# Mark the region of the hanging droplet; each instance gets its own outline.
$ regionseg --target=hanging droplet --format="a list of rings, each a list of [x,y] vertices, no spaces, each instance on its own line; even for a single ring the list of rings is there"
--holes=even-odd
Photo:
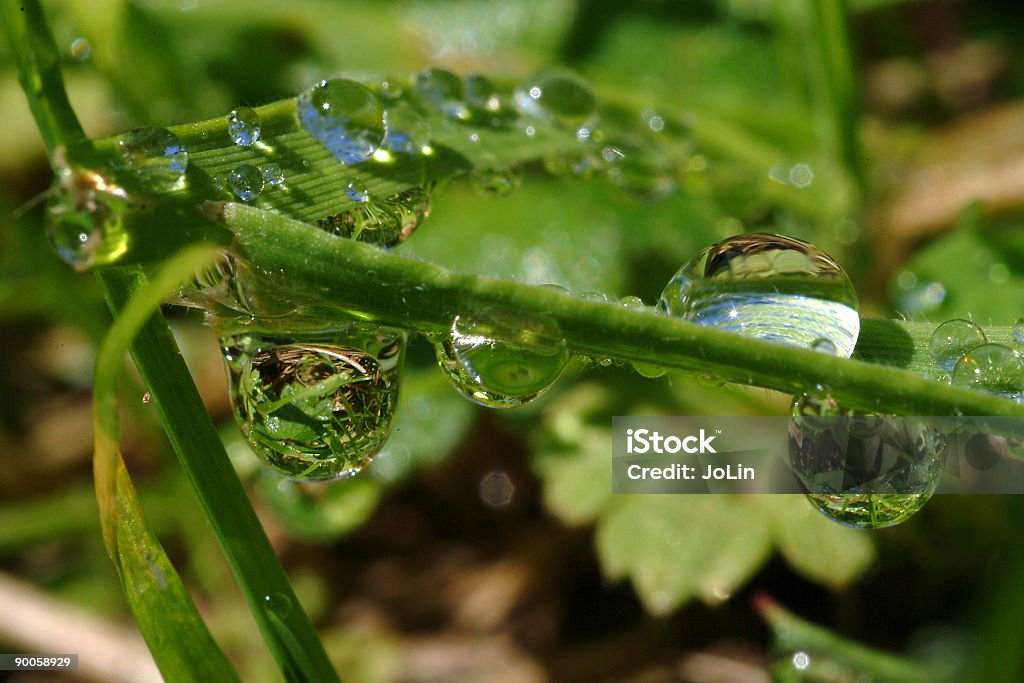
[[[165,128],[149,127],[139,127],[131,130],[118,140],[118,149],[127,168],[142,182],[157,190],[167,190],[176,189],[182,185],[188,164],[188,153],[176,135]]]
[[[411,107],[403,106],[397,106],[387,109],[384,113],[387,133],[382,148],[400,154],[419,154],[430,144],[431,130],[429,122]]]
[[[523,320],[518,316],[493,314],[457,316],[448,335],[435,344],[439,365],[459,392],[474,402],[493,408],[510,408],[522,405],[538,397],[552,385],[564,369],[569,357],[566,344],[553,322],[540,319]]]
[[[662,293],[659,306],[664,313],[695,323],[783,344],[810,348],[821,339],[832,342],[839,357],[848,358],[852,353],[859,334],[860,325],[858,299],[848,276],[832,258],[811,244],[787,236],[764,234],[748,234],[729,238],[706,248],[678,271]]]
[[[427,68],[416,75],[414,84],[416,92],[422,101],[447,117],[462,120],[468,119],[469,113],[463,81],[459,77],[447,70],[435,68]]]
[[[275,469],[292,478],[314,481],[332,480],[355,475],[379,452],[390,432],[397,399],[404,338],[401,333],[354,323],[338,332],[310,334],[301,340],[245,334],[224,338],[222,344],[236,417],[253,450]]]
[[[514,93],[515,104],[521,114],[547,120],[576,130],[581,126],[591,123],[596,118],[597,100],[589,84],[577,74],[562,67],[550,67],[537,72],[517,87]]]
[[[320,82],[297,97],[297,113],[303,128],[329,150],[333,156],[346,165],[359,163],[370,157],[380,146],[386,134],[382,105],[379,98],[365,86],[350,80],[333,79]]]
[[[282,184],[286,178],[280,166],[274,163],[268,163],[260,168],[265,184],[272,187]]]
[[[246,202],[251,201],[261,194],[265,185],[264,174],[257,168],[249,164],[241,164],[228,173],[227,180],[228,187],[234,196]]]
[[[128,196],[122,188],[107,181],[95,172],[64,168],[59,172],[56,187],[50,195],[47,205],[45,234],[52,247],[61,259],[78,271],[85,270],[95,265],[114,262],[127,250],[128,234],[123,228],[121,216],[128,205]]]
[[[260,139],[261,129],[261,123],[259,115],[254,109],[247,107],[241,107],[232,111],[227,115],[228,133],[232,141],[238,146],[251,146]]]
[[[1020,400],[1024,391],[1024,363],[1010,347],[999,344],[985,343],[968,351],[955,364],[951,381],[953,385],[980,390],[1014,400]]]
[[[926,421],[904,417],[853,414],[828,402],[797,400],[789,428],[789,452],[792,469],[806,490],[811,503],[830,519],[854,528],[877,529],[902,523],[918,512],[936,490],[944,468],[946,439],[942,432]]]
[[[369,201],[370,196],[364,183],[359,178],[354,178],[346,185],[346,195],[353,201],[360,204]]]
[[[970,321],[965,319],[952,319],[943,323],[936,328],[929,341],[929,350],[932,360],[938,367],[946,372],[952,372],[958,361],[966,355],[968,351],[987,342],[986,336],[981,328]]]
[[[470,181],[474,190],[480,195],[494,197],[507,195],[516,189],[521,185],[522,175],[517,166],[502,168],[483,168],[473,170],[470,174]]]

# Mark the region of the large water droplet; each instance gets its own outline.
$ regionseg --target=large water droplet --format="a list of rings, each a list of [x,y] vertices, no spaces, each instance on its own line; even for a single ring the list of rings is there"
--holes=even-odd
[[[937,488],[944,466],[946,440],[942,432],[924,421],[912,418],[854,414],[816,401],[803,400],[796,403],[789,429],[789,450],[792,469],[806,489],[810,502],[830,519],[851,527],[870,529],[883,528],[904,522],[921,509]]]
[[[663,292],[659,304],[663,312],[699,324],[783,344],[810,348],[821,339],[831,342],[839,356],[847,358],[852,354],[860,329],[857,296],[845,271],[829,256],[811,244],[787,236],[764,234],[748,234],[729,238],[706,248],[676,273]]]
[[[417,94],[426,104],[448,117],[465,121],[469,116],[469,111],[466,101],[465,88],[462,79],[447,70],[435,68],[428,68],[416,74],[414,86]]]
[[[368,158],[379,148],[385,137],[386,131],[381,103],[378,97],[366,87],[353,81],[342,79],[323,80],[297,97],[297,113],[303,128],[312,135],[331,152],[333,156],[346,165],[362,162]]]
[[[94,265],[113,262],[122,255],[127,247],[127,234],[122,225],[121,216],[128,203],[128,197],[122,188],[109,183],[101,176],[93,172],[64,169],[59,175],[57,186],[48,200],[45,231],[47,239],[60,258],[76,270],[86,270]]]
[[[540,319],[525,320],[517,316],[493,314],[457,316],[448,335],[435,345],[439,364],[457,389],[466,397],[484,406],[495,408],[508,408],[520,406],[538,397],[552,385],[565,367],[569,357],[566,345],[553,322]]]
[[[253,450],[272,467],[290,477],[307,480],[331,480],[355,475],[379,452],[390,432],[397,399],[404,338],[399,332],[355,324],[337,332],[303,336],[302,340],[246,334],[224,338],[222,344],[236,417]]]
[[[387,109],[384,113],[387,133],[382,147],[389,151],[401,154],[420,154],[425,147],[430,143],[431,129],[427,120],[412,108],[404,106],[397,106]]]
[[[261,123],[259,115],[254,109],[247,107],[241,107],[232,111],[227,115],[228,133],[234,144],[242,146],[251,146],[260,139],[261,129]]]
[[[929,341],[929,352],[934,363],[945,372],[952,372],[958,361],[970,350],[987,342],[986,336],[981,328],[970,321],[965,319],[953,319],[943,323],[936,328]]]
[[[548,120],[575,129],[590,123],[596,118],[597,102],[595,95],[587,82],[575,73],[562,67],[550,67],[537,72],[516,88],[514,95],[516,107],[522,114]]]
[[[249,164],[241,164],[228,173],[227,179],[228,187],[234,196],[246,202],[251,201],[261,194],[265,185],[265,179],[261,170]]]
[[[167,129],[154,127],[139,127],[131,130],[118,140],[118,148],[126,165],[142,182],[159,190],[168,190],[180,187],[186,173],[188,162],[188,153],[176,135]]]
[[[955,385],[984,391],[1014,400],[1020,400],[1024,391],[1024,364],[1011,348],[1000,344],[986,343],[972,349],[963,355],[955,364],[951,382]]]

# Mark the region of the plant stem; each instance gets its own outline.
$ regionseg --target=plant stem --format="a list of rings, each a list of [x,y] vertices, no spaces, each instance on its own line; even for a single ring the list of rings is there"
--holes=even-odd
[[[445,333],[457,315],[471,315],[473,311],[500,311],[512,329],[535,318],[556,322],[568,345],[577,353],[710,373],[732,381],[794,393],[814,390],[817,385],[826,385],[839,403],[879,412],[909,415],[1024,415],[1024,406],[1003,398],[930,380],[901,368],[876,364],[883,359],[905,367],[921,355],[908,331],[893,321],[865,321],[865,348],[872,363],[835,357],[804,349],[779,345],[612,304],[586,301],[546,289],[479,276],[452,273],[434,265],[401,257],[351,240],[342,239],[295,220],[236,203],[212,203],[207,209],[233,230],[239,252],[260,273],[262,286],[285,298],[317,305],[316,315],[344,320],[370,319],[423,332]]]

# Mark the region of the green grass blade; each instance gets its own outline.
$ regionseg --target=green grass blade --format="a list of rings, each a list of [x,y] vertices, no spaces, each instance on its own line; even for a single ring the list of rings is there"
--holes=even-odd
[[[188,592],[155,535],[148,527],[141,505],[119,449],[118,379],[124,354],[134,336],[168,293],[212,256],[210,247],[194,247],[169,261],[153,284],[137,292],[104,339],[98,354],[94,387],[94,476],[104,542],[120,577],[129,606],[163,676],[168,680],[240,680],[206,628]]]
[[[301,607],[231,464],[213,424],[192,381],[169,328],[160,315],[151,318],[132,343],[132,356],[149,390],[174,450],[218,539],[271,653],[288,681],[334,681],[338,679],[308,617]],[[109,269],[97,272],[97,278],[115,316],[124,309],[133,293],[145,285],[145,277],[139,267]]]

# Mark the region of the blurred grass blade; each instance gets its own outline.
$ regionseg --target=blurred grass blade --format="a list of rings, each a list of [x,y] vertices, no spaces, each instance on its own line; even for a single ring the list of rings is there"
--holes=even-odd
[[[788,655],[803,652],[808,658],[794,667],[792,660],[781,663],[781,668],[799,674],[790,680],[860,680],[861,675],[877,683],[936,683],[949,679],[940,672],[908,659],[873,649],[848,640],[794,615],[766,595],[762,594],[755,597],[755,607],[771,628],[775,636],[777,650]]]
[[[230,681],[239,679],[208,631],[178,574],[155,536],[147,525],[140,501],[125,466],[119,447],[118,400],[117,383],[124,356],[134,336],[173,288],[213,257],[211,247],[193,247],[171,259],[150,286],[137,293],[103,341],[98,355],[94,388],[94,474],[104,542],[118,572],[131,610],[162,674],[168,680],[191,680]]]

